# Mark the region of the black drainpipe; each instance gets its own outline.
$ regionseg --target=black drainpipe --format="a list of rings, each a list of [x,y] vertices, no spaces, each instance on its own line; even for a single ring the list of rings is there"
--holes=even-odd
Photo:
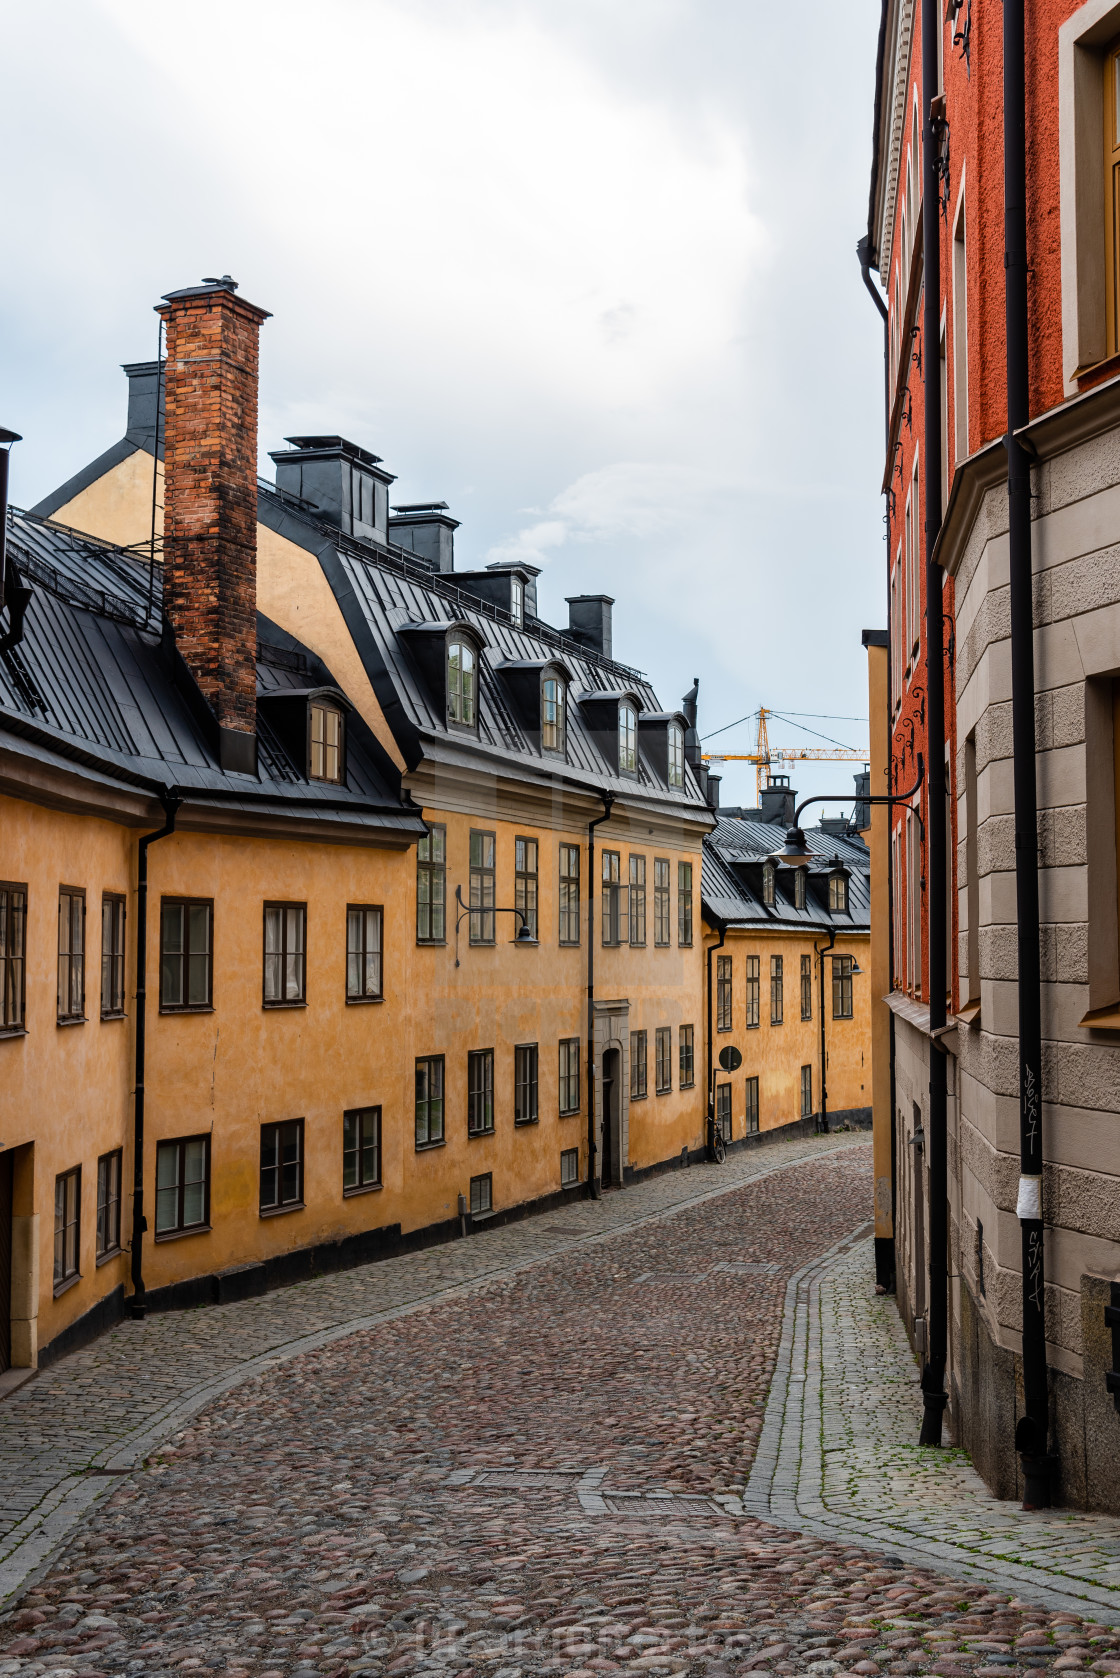
[[[932,4],[922,8],[923,168],[923,295],[922,368],[924,384],[924,521],[926,569],[927,827],[926,888],[928,918],[929,1112],[926,1126],[929,1179],[928,1259],[929,1287],[927,1348],[921,1380],[924,1408],[919,1444],[940,1446],[947,1396],[944,1389],[948,1347],[947,1068],[942,1038],[946,1021],[947,960],[946,823],[942,572],[933,557],[942,515],[940,351],[940,178],[937,172],[943,120],[934,113],[939,93],[938,35],[943,26],[941,8]]]
[[[588,1113],[588,1185],[591,1198],[600,1198],[601,1191],[595,1168],[597,1148],[596,1129],[596,1083],[594,997],[594,913],[596,884],[594,867],[595,851],[594,833],[598,826],[609,820],[614,802],[614,794],[605,791],[602,795],[604,807],[602,814],[591,820],[588,825],[588,935],[587,976],[587,1091]]]
[[[166,820],[162,828],[141,838],[138,847],[138,885],[136,927],[136,992],[134,1127],[134,1176],[131,1251],[131,1276],[133,1291],[129,1304],[129,1315],[135,1319],[142,1319],[146,1313],[145,1290],[142,1271],[143,1234],[147,1226],[144,1214],[144,1153],[147,927],[148,846],[172,834],[181,800],[168,795],[163,798]]]
[[[715,1111],[713,985],[713,955],[724,946],[727,928],[727,923],[720,921],[718,925],[719,937],[718,943],[709,946],[707,953],[707,1115],[706,1138],[707,1155],[710,1160],[715,1160]]]
[[[860,265],[863,282],[883,320],[884,352],[884,383],[887,437],[889,441],[890,411],[889,319],[887,306],[871,277],[873,262],[871,234],[866,234],[857,242],[857,254]]]
[[[821,947],[814,941],[813,947],[818,957],[820,972],[819,980],[820,1048],[820,1080],[821,1102],[819,1133],[830,1134],[827,1107],[826,1046],[825,1008],[826,996],[824,963],[828,952],[832,950],[835,943],[835,929],[830,926],[828,944]]]
[[[1017,925],[1020,1116],[1020,1179],[1017,1209],[1021,1224],[1023,1287],[1022,1349],[1024,1412],[1016,1427],[1015,1448],[1020,1454],[1025,1485],[1024,1508],[1048,1507],[1051,1503],[1048,1397],[1044,1310],[1041,1096],[1041,992],[1037,836],[1031,491],[1029,456],[1015,433],[1030,420],[1028,345],[1024,0],[1003,0],[1005,214],[1006,371],[1013,753]]]

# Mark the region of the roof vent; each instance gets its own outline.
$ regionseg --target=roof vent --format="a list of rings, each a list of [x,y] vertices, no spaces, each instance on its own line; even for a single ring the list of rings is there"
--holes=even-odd
[[[381,458],[337,434],[287,437],[292,449],[270,453],[276,467],[277,488],[309,502],[323,520],[356,537],[384,543],[388,540],[388,490],[395,477],[381,469]]]
[[[569,623],[568,634],[576,641],[592,648],[606,658],[612,658],[612,610],[614,598],[603,594],[566,597],[569,608]]]
[[[460,523],[450,516],[447,503],[442,500],[425,503],[401,504],[393,507],[388,523],[388,538],[400,547],[408,549],[439,573],[451,573],[454,569],[454,533]]]

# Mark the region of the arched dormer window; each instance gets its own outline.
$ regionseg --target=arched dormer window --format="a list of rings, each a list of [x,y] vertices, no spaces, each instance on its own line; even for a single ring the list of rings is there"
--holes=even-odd
[[[510,615],[514,623],[519,627],[523,626],[524,620],[524,585],[519,577],[510,576]]]
[[[637,713],[633,705],[627,700],[621,700],[618,709],[618,766],[620,774],[637,775]]]
[[[449,722],[470,729],[477,728],[477,652],[473,645],[463,638],[452,636],[447,643],[447,714]]]
[[[541,685],[541,749],[562,754],[565,749],[566,701],[566,685],[562,678],[553,673],[545,676]]]
[[[310,700],[309,755],[309,779],[340,785],[344,778],[343,745],[343,715],[339,706],[323,699]]]
[[[765,862],[763,868],[762,898],[764,905],[773,906],[775,902],[775,886],[776,872],[773,863]]]
[[[668,757],[668,786],[675,789],[684,789],[684,734],[679,724],[670,722],[667,733]]]
[[[847,873],[841,868],[834,868],[829,876],[828,889],[828,904],[830,913],[849,913],[849,883]]]

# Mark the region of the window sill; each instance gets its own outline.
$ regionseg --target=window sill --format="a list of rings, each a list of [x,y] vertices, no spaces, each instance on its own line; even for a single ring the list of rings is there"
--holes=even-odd
[[[75,1273],[61,1282],[54,1285],[53,1290],[53,1297],[57,1299],[75,1285],[82,1279],[80,1271]]]
[[[0,1030],[0,1040],[22,1038],[29,1034],[28,1033],[26,1026],[20,1026],[16,1027],[6,1027]]]
[[[372,1004],[381,1004],[385,1000],[383,995],[363,997],[346,997],[346,1006],[362,1006]]]
[[[273,1207],[259,1207],[259,1217],[264,1218],[270,1218],[305,1209],[305,1202],[301,1199],[297,1201]]]
[[[123,1250],[119,1244],[101,1254],[97,1255],[96,1260],[96,1267],[99,1268],[117,1258],[123,1256]]]
[[[60,1017],[56,1019],[56,1024],[58,1028],[63,1028],[75,1026],[88,1023],[87,1016],[82,1016]]]
[[[468,948],[492,948],[496,947],[496,937],[489,939],[469,939],[468,944]]]
[[[126,1012],[122,1010],[120,1011],[101,1012],[100,1017],[101,1023],[106,1023],[127,1020],[128,1016]]]
[[[276,1011],[306,1008],[308,1004],[306,999],[274,1001],[267,1000],[262,1002],[262,1010],[267,1011]]]
[[[447,948],[447,938],[437,939],[427,939],[417,938],[416,943],[417,947]]]
[[[631,939],[629,942],[628,947],[635,949],[644,949],[647,948],[645,940],[639,941]]]
[[[643,1091],[639,1093],[631,1092],[629,1099],[631,1102],[648,1099],[648,1095],[646,1091]]]
[[[208,1223],[155,1233],[154,1240],[157,1244],[211,1232],[212,1226]]]
[[[577,939],[559,939],[558,946],[563,949],[568,948],[580,948],[581,941]]]
[[[468,1131],[468,1141],[483,1140],[494,1136],[496,1132],[495,1126],[485,1130]]]
[[[693,943],[691,940],[686,943],[678,943],[678,948],[685,949],[690,949],[694,947]]]
[[[673,1093],[672,1088],[668,1087],[669,1088],[659,1089],[654,1093],[658,1096],[664,1096]]]
[[[379,1192],[383,1187],[383,1183],[378,1182],[365,1184],[344,1188],[343,1193],[344,1199],[353,1198],[373,1192]]]
[[[214,1012],[213,1003],[208,1004],[186,1005],[167,1005],[161,1004],[158,1011],[160,1015],[170,1015],[209,1014]]]
[[[686,1082],[682,1081],[678,1086],[679,1091],[689,1090],[695,1087],[695,1079],[691,1079]]]
[[[1114,1004],[1108,1007],[1091,1010],[1078,1022],[1080,1027],[1099,1030],[1120,1030],[1120,1004]]]
[[[446,1138],[440,1138],[440,1139],[414,1144],[414,1150],[418,1152],[435,1150],[446,1146]]]
[[[564,1118],[579,1117],[582,1112],[582,1107],[574,1109],[560,1111],[558,1117],[562,1119]]]
[[[671,940],[654,940],[654,949],[671,948]]]
[[[979,1026],[981,1013],[981,1003],[977,1000],[970,1000],[959,1009],[956,1015],[957,1022],[969,1028],[975,1028]],[[1081,1026],[1087,1023],[1089,1016],[1080,1022]],[[1109,1012],[1112,1010],[1104,1010],[1100,1012]]]
[[[528,1119],[515,1119],[514,1124],[516,1128],[529,1128],[539,1124],[539,1117],[535,1117]]]

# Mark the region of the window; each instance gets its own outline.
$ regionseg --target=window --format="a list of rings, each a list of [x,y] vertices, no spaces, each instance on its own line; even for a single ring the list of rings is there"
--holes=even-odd
[[[25,962],[27,885],[4,882],[0,884],[0,1033],[20,1033],[24,1030],[25,1010]]]
[[[841,956],[833,959],[833,1019],[851,1019],[853,1014],[853,972],[854,958],[850,956]]]
[[[783,956],[771,956],[771,1025],[777,1025],[783,1023]]]
[[[980,1002],[979,935],[978,806],[978,790],[976,736],[974,731],[966,738],[964,746],[964,821],[965,828],[963,905],[965,913],[965,1007],[977,1006]],[[946,917],[951,922],[951,914]]]
[[[347,964],[346,993],[348,1003],[374,1000],[382,998],[382,948],[383,914],[381,907],[369,905],[347,905]]]
[[[309,771],[310,779],[339,785],[343,779],[343,718],[339,707],[320,700],[312,700],[310,704],[310,758]]]
[[[668,785],[674,789],[684,789],[684,736],[679,724],[670,723],[667,733],[668,760]]]
[[[619,703],[618,716],[618,763],[620,774],[637,775],[637,716],[634,707],[626,701]]]
[[[260,1169],[260,1212],[265,1213],[294,1208],[303,1205],[303,1119],[279,1122],[261,1126]]]
[[[907,639],[905,646],[908,664],[918,647],[920,631],[920,574],[922,550],[921,531],[919,465],[918,452],[916,448],[910,492],[907,497],[905,513],[905,533],[907,564],[907,594],[906,609]]]
[[[733,1002],[732,957],[719,955],[716,960],[716,1031],[731,1031],[733,1023]]]
[[[516,625],[521,626],[523,622],[524,594],[524,585],[520,578],[510,575],[510,615]]]
[[[681,862],[678,865],[678,944],[682,947],[691,947],[693,940],[693,902],[692,889],[693,869],[691,863]]]
[[[80,1238],[81,1166],[55,1177],[54,1268],[53,1274],[54,1292],[59,1292],[79,1277]]]
[[[581,930],[580,891],[580,850],[577,845],[561,844],[559,848],[559,943],[576,945],[580,943]]]
[[[163,899],[161,916],[161,949],[160,1006],[162,1011],[207,1009],[211,1006],[212,988],[212,903],[205,901]]]
[[[263,995],[264,1005],[269,1007],[298,1005],[305,1002],[305,953],[306,905],[291,903],[266,903],[264,907],[264,974]]]
[[[775,902],[775,869],[772,863],[766,862],[763,867],[763,873],[762,898],[764,905],[773,906]]]
[[[118,1149],[100,1157],[98,1161],[97,1188],[96,1255],[99,1260],[119,1251],[120,1245],[121,1185],[122,1152]]]
[[[901,701],[903,660],[901,651],[903,635],[902,604],[902,565],[900,544],[890,579],[889,613],[890,619],[891,697],[893,712],[899,711]]]
[[[447,712],[450,723],[473,729],[476,725],[476,656],[474,648],[463,640],[453,640],[448,643],[447,662]]]
[[[831,913],[848,913],[848,878],[843,872],[837,871],[829,874],[829,909]]]
[[[800,958],[800,990],[801,1016],[802,1020],[812,1020],[812,956],[803,953]]]
[[[631,1032],[629,1037],[630,1055],[630,1099],[639,1099],[647,1096],[648,1059],[647,1034],[645,1030]]]
[[[468,1052],[468,1135],[474,1136],[492,1133],[494,1129],[493,1085],[494,1081],[494,1049]]]
[[[620,852],[604,850],[602,854],[602,942],[604,946],[618,945],[621,941],[621,907]]]
[[[563,753],[565,746],[565,725],[566,695],[564,682],[556,677],[546,677],[542,683],[541,706],[541,745],[544,750]]]
[[[986,1281],[984,1263],[984,1232],[982,1223],[978,1221],[976,1227],[976,1273],[979,1290],[982,1296],[986,1296]]]
[[[376,1106],[344,1112],[343,1119],[343,1196],[358,1193],[381,1185],[381,1107]]]
[[[806,901],[806,891],[805,870],[801,868],[796,868],[793,873],[793,901],[795,909],[804,910]]]
[[[79,889],[64,888],[59,893],[57,1016],[59,1023],[83,1020],[84,1016],[84,949],[85,893]]]
[[[519,1045],[515,1049],[515,1097],[514,1112],[515,1124],[521,1125],[538,1123],[538,1045]]]
[[[670,870],[669,859],[654,858],[654,941],[656,946],[667,946],[671,939]]]
[[[538,840],[529,838],[516,838],[515,843],[515,906],[525,917],[525,922],[535,939],[538,935]],[[519,920],[518,929],[523,924]]]
[[[470,834],[470,902],[469,935],[471,944],[493,944],[495,940],[495,834],[472,830]]]
[[[646,942],[646,857],[632,853],[629,858],[629,941],[632,946],[644,946]]]
[[[657,1094],[668,1093],[672,1091],[672,1038],[671,1027],[662,1027],[655,1030],[655,1089]]]
[[[728,1083],[716,1085],[715,1123],[717,1135],[721,1136],[726,1143],[732,1139],[732,1086]]]
[[[756,956],[747,956],[745,960],[746,1014],[746,1028],[758,1028],[760,1021],[760,958]]]
[[[101,986],[100,1012],[102,1019],[120,1017],[124,1014],[124,978],[125,948],[124,944],[125,900],[121,896],[105,894],[102,903]]]
[[[801,1098],[801,1118],[807,1118],[813,1113],[812,1092],[812,1064],[802,1066],[800,1070]]]
[[[745,1085],[745,1126],[747,1134],[756,1134],[759,1129],[759,1081],[757,1076],[746,1078]]]
[[[1120,251],[1120,96],[1120,45],[1114,42],[1105,55],[1104,120],[1105,235],[1106,329],[1105,355],[1110,357],[1120,352],[1120,287],[1117,283]]]
[[[476,1215],[486,1213],[492,1210],[492,1174],[488,1173],[471,1178],[469,1202],[471,1215]]]
[[[209,1170],[210,1148],[209,1135],[160,1142],[156,1147],[156,1209],[155,1230],[156,1238],[207,1227],[209,1222]]]
[[[579,1183],[579,1154],[578,1147],[562,1151],[560,1156],[561,1174],[561,1187],[571,1186]]]
[[[581,1103],[580,1086],[580,1039],[577,1037],[559,1040],[559,1109],[561,1116],[579,1113]]]
[[[679,1089],[693,1088],[695,1079],[694,1050],[694,1028],[691,1024],[679,1026],[679,1062],[678,1079]]]
[[[417,850],[417,941],[425,943],[442,943],[445,939],[446,871],[446,827],[437,824],[430,827],[428,834],[419,840]]]
[[[418,1058],[415,1065],[415,1145],[418,1149],[444,1142],[444,1056]]]

